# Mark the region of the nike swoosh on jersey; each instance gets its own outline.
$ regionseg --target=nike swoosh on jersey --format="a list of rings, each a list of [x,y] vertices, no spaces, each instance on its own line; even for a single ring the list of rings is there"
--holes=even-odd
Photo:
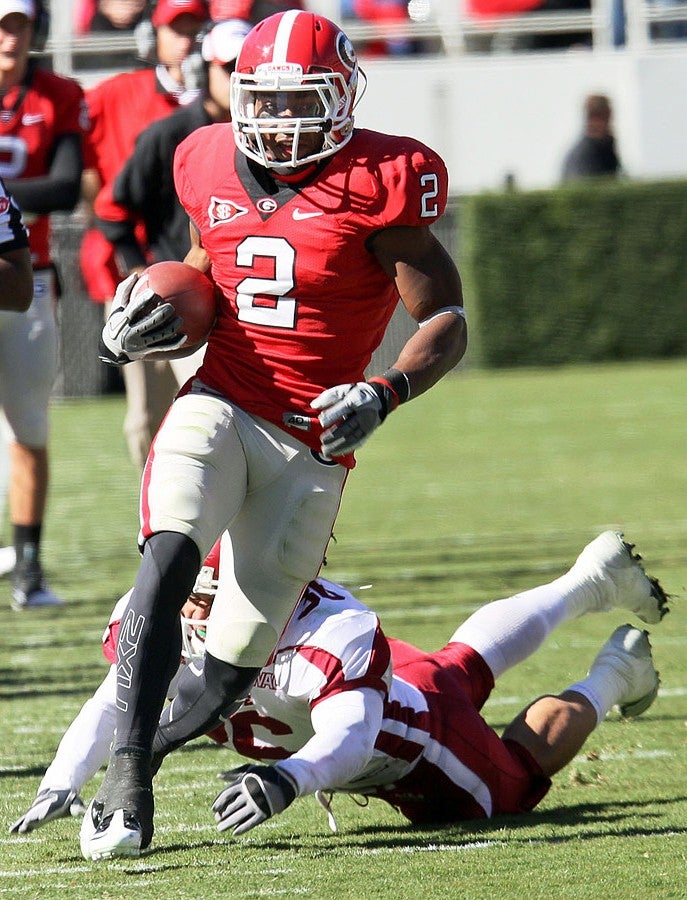
[[[319,211],[308,212],[306,211],[302,211],[296,207],[293,212],[293,219],[297,221],[319,216],[323,215],[323,212]]]
[[[22,125],[27,126],[37,124],[43,121],[45,117],[42,113],[32,114],[23,114],[22,121]]]

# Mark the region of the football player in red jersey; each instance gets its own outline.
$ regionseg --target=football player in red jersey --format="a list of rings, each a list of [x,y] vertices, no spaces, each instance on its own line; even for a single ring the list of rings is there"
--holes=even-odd
[[[91,300],[105,304],[106,316],[118,282],[131,271],[141,271],[139,255],[126,253],[126,246],[115,249],[114,245],[131,213],[113,198],[114,180],[133,152],[136,139],[143,129],[196,99],[199,93],[195,85],[187,88],[184,63],[195,49],[196,36],[208,17],[206,0],[158,0],[148,23],[154,32],[149,36],[155,48],[141,51],[155,55],[156,64],[136,71],[118,74],[101,82],[86,93],[90,119],[90,127],[85,144],[84,196],[93,202],[94,224],[83,237],[80,256],[82,273]],[[178,386],[167,361],[135,362],[123,373],[128,403],[124,429],[132,461],[142,467],[151,441]],[[143,223],[139,223],[139,242],[145,247],[146,239]]]
[[[331,21],[310,12],[290,11],[264,19],[245,38],[232,79],[232,123],[199,128],[177,148],[174,185],[191,221],[191,250],[185,260],[211,275],[221,292],[218,313],[199,374],[175,400],[153,442],[143,474],[140,512],[142,561],[119,638],[117,735],[108,771],[93,807],[99,825],[89,846],[92,858],[127,855],[149,846],[153,834],[152,753],[157,721],[178,657],[178,615],[204,555],[226,528],[230,547],[221,560],[219,589],[212,609],[204,676],[181,688],[173,720],[155,746],[156,758],[204,731],[246,693],[305,589],[322,565],[354,453],[397,406],[425,392],[458,363],[467,347],[461,284],[455,264],[429,229],[444,212],[448,176],[440,156],[416,140],[353,128],[353,111],[359,75],[354,49],[345,34]],[[102,336],[102,357],[121,365],[162,349],[180,350],[184,341],[172,306],[141,294],[128,306],[136,274],[121,283]],[[389,370],[366,381],[364,372],[400,298],[419,326]]]
[[[81,139],[87,120],[82,90],[77,82],[37,67],[29,55],[39,9],[36,0],[1,0],[0,7],[0,173],[30,226],[30,245],[34,275],[34,297],[27,312],[2,314],[0,329],[2,348],[0,355],[0,400],[10,427],[10,465],[9,510],[14,533],[15,559],[12,590],[12,606],[18,610],[63,603],[46,586],[40,561],[41,536],[48,486],[48,404],[57,370],[56,277],[50,254],[49,213],[59,210],[71,210],[78,202],[82,166]]]

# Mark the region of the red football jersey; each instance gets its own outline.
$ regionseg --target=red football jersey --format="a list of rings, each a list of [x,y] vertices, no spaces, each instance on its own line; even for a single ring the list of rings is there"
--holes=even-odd
[[[224,295],[199,375],[205,383],[245,409],[289,431],[313,449],[319,449],[321,428],[309,404],[321,391],[336,384],[360,381],[399,299],[395,286],[366,245],[378,230],[393,226],[429,226],[443,214],[449,179],[441,157],[416,140],[361,129],[310,181],[290,185],[264,176],[260,182],[250,171],[246,157],[236,149],[230,123],[198,129],[179,146],[175,157],[175,184],[180,199],[193,221],[212,260],[212,275]]]
[[[93,168],[97,170],[103,185],[95,201],[94,209],[97,216],[109,221],[122,221],[130,218],[130,214],[112,199],[112,187],[114,180],[133,151],[136,139],[140,132],[150,124],[173,112],[178,106],[177,98],[172,94],[164,92],[157,79],[155,69],[144,69],[139,71],[124,73],[104,80],[86,93],[90,122],[90,128],[86,136],[84,151],[85,168]]]
[[[28,178],[47,175],[50,169],[51,156],[56,138],[65,134],[82,134],[87,122],[83,92],[77,81],[34,67],[28,85],[19,85],[10,89],[4,97],[4,109],[0,117],[0,176],[7,178]],[[49,215],[40,215],[32,223],[28,232],[34,267],[43,269],[50,264],[49,245]]]

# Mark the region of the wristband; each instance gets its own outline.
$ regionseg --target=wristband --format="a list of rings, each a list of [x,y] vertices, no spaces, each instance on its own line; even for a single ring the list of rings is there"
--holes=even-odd
[[[368,381],[374,388],[382,403],[381,419],[382,423],[387,415],[410,398],[410,386],[408,376],[399,370],[390,367],[382,375],[371,377]]]

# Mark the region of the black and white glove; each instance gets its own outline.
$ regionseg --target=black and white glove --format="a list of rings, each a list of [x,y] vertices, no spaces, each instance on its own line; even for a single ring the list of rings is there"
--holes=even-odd
[[[9,832],[19,834],[27,833],[54,820],[69,816],[82,816],[85,812],[86,806],[76,792],[72,790],[55,790],[47,789],[38,793],[29,809],[9,827]]]
[[[320,410],[319,421],[324,430],[321,436],[322,453],[329,458],[349,454],[362,445],[374,431],[399,404],[409,399],[409,385],[407,377],[397,370],[389,369],[383,376],[373,377],[370,381],[338,385],[324,391],[311,402],[312,409]]]
[[[274,766],[245,765],[220,774],[221,778],[230,784],[217,797],[212,807],[219,832],[232,828],[234,835],[241,835],[275,815],[284,811],[293,801],[298,793],[290,777]]]
[[[100,359],[107,363],[122,365],[161,350],[178,350],[187,340],[187,335],[178,333],[183,323],[171,303],[160,303],[160,297],[150,288],[142,289],[132,301],[131,295],[139,277],[138,273],[133,273],[118,285],[113,302],[113,307],[102,331]]]

